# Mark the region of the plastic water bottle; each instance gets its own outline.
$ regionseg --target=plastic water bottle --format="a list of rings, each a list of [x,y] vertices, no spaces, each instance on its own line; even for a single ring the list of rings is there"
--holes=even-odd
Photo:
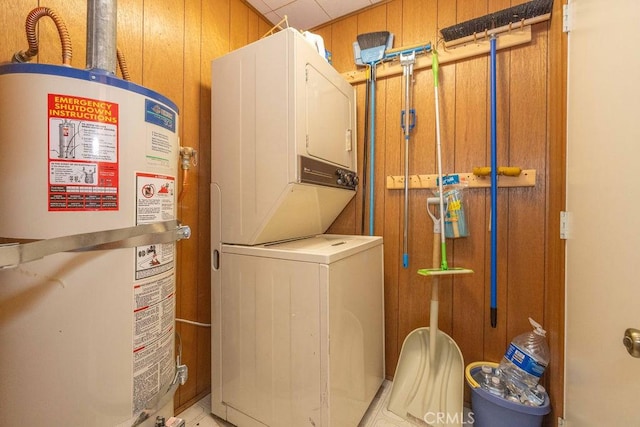
[[[509,389],[514,393],[522,395],[525,389],[532,389],[536,387],[549,362],[550,356],[549,348],[545,338],[546,332],[539,323],[530,318],[529,319],[534,331],[519,335],[513,339],[500,363],[500,368],[502,371],[502,376]]]
[[[521,403],[530,406],[542,406],[545,401],[545,395],[546,391],[544,387],[539,383],[536,387],[532,388],[526,389],[523,394],[520,398]]]
[[[502,380],[499,376],[492,376],[491,381],[488,386],[488,391],[492,394],[501,397],[505,397],[506,389],[505,385]]]
[[[484,389],[488,389],[491,382],[491,377],[494,375],[492,366],[486,365],[481,365],[481,368],[475,372],[472,376],[477,383]]]

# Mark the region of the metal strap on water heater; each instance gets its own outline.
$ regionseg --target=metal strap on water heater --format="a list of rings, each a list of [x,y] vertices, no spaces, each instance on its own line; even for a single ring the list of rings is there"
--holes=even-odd
[[[103,250],[125,248],[140,246],[151,244],[168,243],[191,237],[190,227],[181,225],[176,219],[157,223],[139,225],[132,227],[72,235],[42,240],[26,243],[11,243],[0,245],[0,269],[10,268],[51,255],[62,252]]]

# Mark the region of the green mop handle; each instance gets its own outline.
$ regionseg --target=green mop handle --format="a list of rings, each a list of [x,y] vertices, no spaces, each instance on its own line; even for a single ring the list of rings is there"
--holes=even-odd
[[[440,146],[439,108],[438,95],[438,85],[439,77],[438,73],[439,69],[439,64],[436,50],[432,50],[432,69],[434,80],[434,88],[436,103],[436,129],[438,150],[438,168],[439,174],[438,185],[440,204],[440,216],[439,220],[441,221],[441,270],[448,270],[448,265],[446,253],[446,243],[444,217],[444,201],[442,177],[442,164]]]
[[[438,88],[439,80],[439,64],[437,55],[437,51],[434,49],[432,52],[432,70],[434,81],[434,88],[436,89]]]

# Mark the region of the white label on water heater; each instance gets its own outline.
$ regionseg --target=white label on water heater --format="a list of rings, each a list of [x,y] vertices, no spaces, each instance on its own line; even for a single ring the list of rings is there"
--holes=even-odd
[[[135,247],[135,279],[133,287],[133,308],[133,401],[134,415],[145,409],[154,398],[164,391],[174,374],[173,345],[175,310],[175,243],[162,243]],[[136,224],[146,224],[175,219],[175,177],[166,175],[138,172],[136,176]]]
[[[48,94],[48,160],[49,174],[48,211],[111,211],[119,209],[119,149],[118,142],[119,108],[118,104],[101,100],[58,94]]]
[[[177,116],[174,111],[155,101],[150,99],[145,99],[145,122],[147,122],[146,154],[147,164],[150,166],[163,167],[169,169],[174,166],[175,162],[178,157],[178,147],[176,130],[177,120]]]
[[[134,349],[133,356],[133,415],[137,414],[146,409],[156,396],[161,395],[172,379],[175,366],[173,362],[173,339],[174,333],[172,321],[171,328],[164,333],[161,338]]]
[[[175,205],[175,178],[170,176],[144,173],[136,173],[137,196],[136,207],[136,225],[172,220],[174,219]],[[136,248],[136,264],[135,279],[138,280],[163,273],[173,268],[174,254],[174,243],[168,244],[153,244]]]

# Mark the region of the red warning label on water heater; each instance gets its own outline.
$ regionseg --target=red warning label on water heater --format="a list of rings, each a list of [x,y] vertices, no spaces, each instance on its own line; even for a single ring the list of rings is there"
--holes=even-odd
[[[49,199],[48,203],[49,211],[78,211],[119,210],[118,120],[118,104],[101,100],[58,94],[48,94],[48,137]]]

